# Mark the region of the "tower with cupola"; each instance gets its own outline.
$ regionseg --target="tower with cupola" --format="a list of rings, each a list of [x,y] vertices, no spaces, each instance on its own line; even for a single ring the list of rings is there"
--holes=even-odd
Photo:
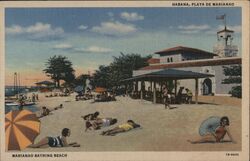
[[[233,30],[229,30],[226,25],[226,15],[223,15],[223,17],[221,16],[218,18],[216,19],[223,19],[224,21],[224,29],[217,32],[217,42],[214,47],[213,49],[213,53],[218,55],[220,57],[233,57],[238,56],[238,46],[234,45],[233,42],[234,36],[234,32]]]

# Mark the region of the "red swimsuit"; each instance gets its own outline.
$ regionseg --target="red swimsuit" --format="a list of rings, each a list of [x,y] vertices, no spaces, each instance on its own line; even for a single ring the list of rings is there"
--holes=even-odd
[[[220,142],[224,137],[226,133],[227,132],[225,128],[221,126],[219,126],[216,130],[215,132],[216,136],[216,142]]]

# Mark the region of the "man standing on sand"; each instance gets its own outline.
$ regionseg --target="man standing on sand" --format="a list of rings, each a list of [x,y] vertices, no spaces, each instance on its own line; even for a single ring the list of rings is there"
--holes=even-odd
[[[165,107],[165,109],[170,109],[169,100],[170,102],[169,98],[170,100],[170,94],[168,94],[168,90],[167,87],[164,87],[163,91],[163,95]]]
[[[32,96],[32,102],[35,102],[35,93],[33,93]]]
[[[192,95],[191,89],[190,91],[187,87],[185,90],[186,90],[186,96],[187,94],[186,103],[191,104],[192,100],[193,93]]]

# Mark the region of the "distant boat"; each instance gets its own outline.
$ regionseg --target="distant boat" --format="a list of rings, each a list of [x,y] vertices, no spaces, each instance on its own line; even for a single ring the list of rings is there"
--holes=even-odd
[[[10,106],[19,106],[20,104],[15,102],[11,102],[9,103],[5,103],[5,105]],[[35,105],[35,103],[33,102],[26,102],[26,104],[25,102],[23,106],[28,106]]]

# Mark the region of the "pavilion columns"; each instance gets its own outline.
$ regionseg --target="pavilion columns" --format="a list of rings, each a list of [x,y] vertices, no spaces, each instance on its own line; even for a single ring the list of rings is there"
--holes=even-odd
[[[174,93],[176,99],[177,93],[177,80],[175,78],[174,83]]]
[[[143,98],[143,91],[145,91],[145,86],[144,81],[141,81],[141,90],[140,95],[141,101]]]
[[[195,103],[198,104],[198,78],[195,78]]]
[[[138,92],[138,81],[136,81],[135,84],[135,91]]]
[[[128,96],[128,83],[125,83],[125,95]]]
[[[153,103],[156,104],[156,82],[154,80],[153,84],[154,82],[153,87]]]

